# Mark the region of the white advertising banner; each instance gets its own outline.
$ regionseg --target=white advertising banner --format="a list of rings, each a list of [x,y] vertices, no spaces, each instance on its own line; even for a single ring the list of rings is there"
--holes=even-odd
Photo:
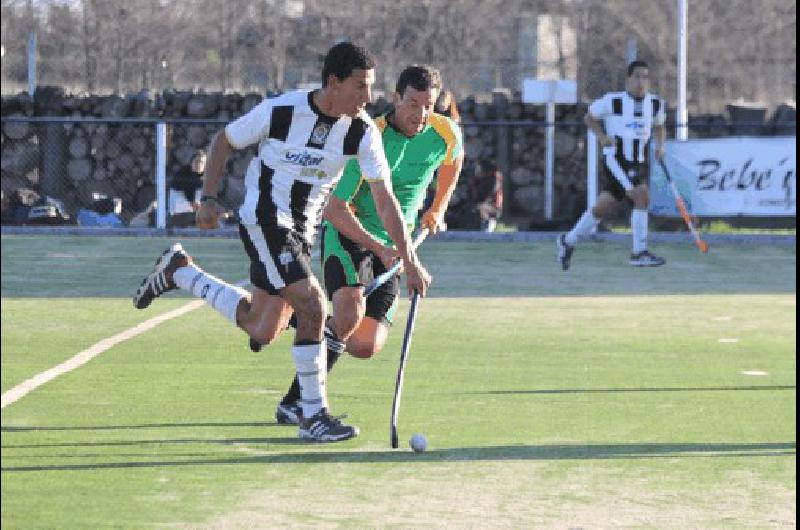
[[[706,139],[667,142],[665,161],[670,174],[692,215],[701,216],[796,216],[796,137],[735,137],[718,139]],[[654,162],[651,166],[650,184],[651,194],[651,211],[654,215],[678,217],[678,213],[672,193],[660,164]]]

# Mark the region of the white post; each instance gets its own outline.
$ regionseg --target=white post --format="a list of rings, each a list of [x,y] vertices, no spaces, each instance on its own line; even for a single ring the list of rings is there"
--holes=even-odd
[[[553,176],[554,168],[554,143],[555,121],[555,102],[548,102],[546,105],[546,157],[545,180],[545,198],[544,213],[546,221],[552,220],[553,216],[553,194],[554,180]]]
[[[33,97],[37,83],[36,75],[37,76],[36,62],[37,48],[37,40],[35,32],[31,32],[29,35],[27,50],[27,58],[28,92],[31,97]]]
[[[677,65],[677,108],[678,111],[676,129],[676,139],[680,141],[684,141],[688,139],[687,86],[687,52],[688,0],[677,0],[678,4],[678,26],[677,30],[678,34]]]
[[[155,169],[157,206],[156,215],[156,228],[162,229],[166,227],[167,200],[166,195],[166,166],[167,158],[166,147],[167,125],[163,122],[156,123],[156,165]]]
[[[636,37],[631,36],[627,38],[626,47],[626,65],[636,60],[638,56],[638,43]]]
[[[587,209],[592,209],[596,204],[598,193],[598,143],[596,135],[591,129],[587,129],[587,136]]]

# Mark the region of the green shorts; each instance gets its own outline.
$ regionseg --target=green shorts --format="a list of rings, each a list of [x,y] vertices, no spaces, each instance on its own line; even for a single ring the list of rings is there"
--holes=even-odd
[[[364,286],[387,270],[377,256],[370,251],[358,245],[340,233],[325,222],[322,238],[322,255],[325,287],[330,301],[338,288]],[[397,306],[400,279],[398,274],[376,289],[367,297],[365,315],[387,325],[391,325]]]

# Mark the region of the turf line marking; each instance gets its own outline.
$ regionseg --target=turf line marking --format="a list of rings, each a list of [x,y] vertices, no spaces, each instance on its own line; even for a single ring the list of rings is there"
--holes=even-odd
[[[162,323],[190,312],[204,305],[204,300],[196,300],[174,310],[161,314],[124,331],[100,341],[69,359],[54,367],[40,373],[8,390],[2,394],[2,409],[20,399],[38,387],[58,377],[83,365],[95,357],[120,343],[150,330]]]
[[[205,305],[205,300],[195,300],[185,305],[152,318],[133,327],[100,341],[69,359],[56,366],[38,374],[6,391],[2,395],[2,409],[17,401],[38,387],[50,381],[83,365],[95,357],[120,343],[144,333],[169,320],[184,315]],[[238,286],[243,286],[250,282],[243,281],[235,283]]]

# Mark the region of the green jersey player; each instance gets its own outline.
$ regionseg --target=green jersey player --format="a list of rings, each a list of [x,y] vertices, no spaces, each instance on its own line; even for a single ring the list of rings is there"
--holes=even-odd
[[[389,269],[398,256],[381,219],[381,214],[357,162],[347,165],[344,175],[335,188],[325,212],[322,257],[326,290],[333,306],[333,314],[326,327],[329,371],[344,350],[358,358],[369,358],[381,350],[386,340],[397,303],[400,277],[396,276],[364,298],[364,287],[372,279]],[[377,118],[375,122],[382,134],[385,153],[391,169],[391,185],[409,229],[413,228],[429,187],[438,169],[437,189],[434,201],[422,216],[421,225],[434,234],[442,228],[445,210],[455,187],[463,161],[461,133],[454,121],[432,111],[442,86],[439,72],[431,67],[414,65],[407,68],[400,74],[394,95],[394,110],[387,115]],[[297,377],[276,410],[276,419],[281,423],[297,423],[300,419],[301,410],[298,404],[301,389]]]

